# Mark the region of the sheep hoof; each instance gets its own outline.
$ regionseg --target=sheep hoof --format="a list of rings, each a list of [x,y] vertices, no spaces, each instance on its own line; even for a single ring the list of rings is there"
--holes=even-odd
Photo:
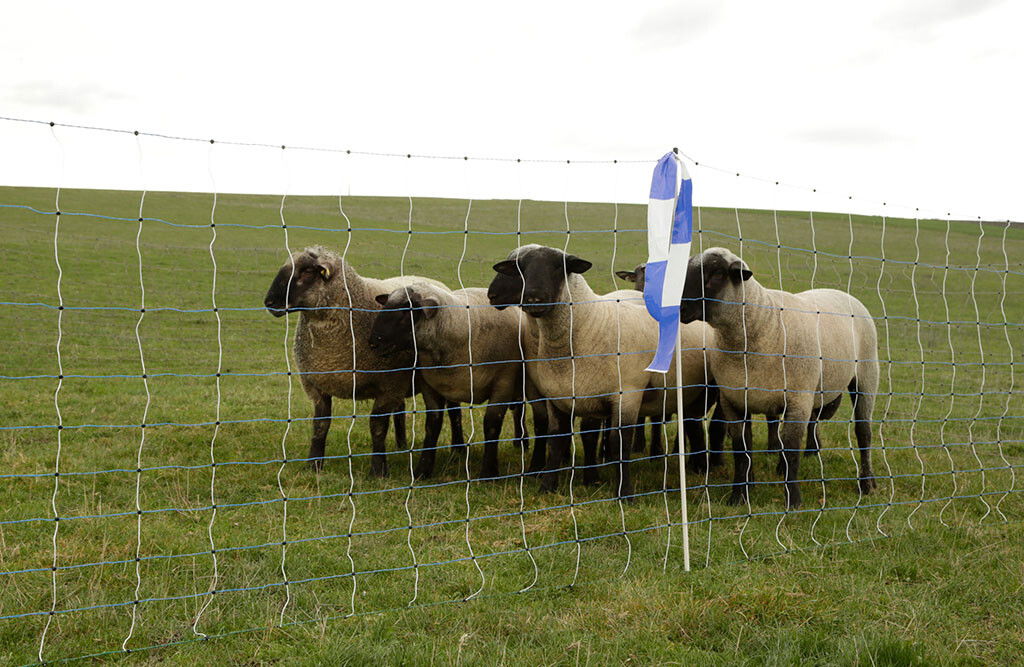
[[[585,486],[596,486],[600,484],[601,480],[599,475],[596,470],[589,469],[584,471],[583,482]]]
[[[428,465],[421,463],[415,467],[414,471],[414,475],[416,479],[428,479],[433,476],[433,465]]]
[[[863,477],[859,480],[860,488],[861,492],[866,495],[870,493],[872,489],[877,488],[877,483],[873,477]]]
[[[552,479],[548,477],[541,478],[539,489],[541,493],[555,493],[557,490],[557,481]]]
[[[777,476],[784,478],[786,473],[787,467],[785,461],[785,459],[780,456],[779,460],[777,463],[775,472]]]
[[[699,452],[695,453],[692,453],[690,459],[686,464],[691,472],[703,474],[708,470],[708,460],[705,452]]]
[[[785,503],[787,511],[798,510],[802,504],[802,496],[798,487],[794,484],[787,482],[785,490]]]
[[[387,463],[374,460],[371,464],[370,470],[372,475],[382,478],[385,478],[389,476],[389,472]]]
[[[728,498],[727,503],[734,506],[742,505],[746,505],[748,502],[748,497],[746,491],[733,491]]]
[[[324,464],[324,458],[313,458],[309,463],[309,467],[311,471],[315,473],[319,473],[322,471]]]
[[[495,467],[493,468],[489,468],[481,469],[478,478],[487,481],[495,481],[499,478],[500,474],[498,469]]]

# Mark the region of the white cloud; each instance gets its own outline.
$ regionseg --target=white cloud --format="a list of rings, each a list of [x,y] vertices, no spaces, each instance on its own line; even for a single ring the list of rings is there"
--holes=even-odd
[[[643,15],[642,19],[632,32],[633,39],[644,48],[659,49],[674,45],[703,36],[712,28],[715,22],[722,14],[723,4],[710,1],[697,1],[684,3],[671,3],[651,10]]]
[[[981,13],[1005,0],[903,0],[894,3],[886,10],[882,11],[877,21],[877,25],[895,30],[916,33],[943,23],[965,19]]]
[[[112,104],[119,103],[127,99],[127,95],[95,84],[83,83],[65,83],[44,80],[24,81],[11,85],[0,91],[0,98],[5,106],[20,105],[32,108],[48,108],[58,112],[79,115],[87,113],[101,113]]]

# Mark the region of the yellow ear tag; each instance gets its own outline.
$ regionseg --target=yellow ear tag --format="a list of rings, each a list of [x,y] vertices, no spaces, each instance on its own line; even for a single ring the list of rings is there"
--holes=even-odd
[[[321,272],[325,280],[331,279],[330,278],[330,272],[329,268],[325,266],[326,267],[321,267]]]

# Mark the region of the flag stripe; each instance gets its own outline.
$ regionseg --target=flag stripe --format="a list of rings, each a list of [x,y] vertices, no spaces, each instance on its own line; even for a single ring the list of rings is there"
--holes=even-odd
[[[675,200],[678,183],[677,166],[675,160],[665,160],[663,157],[657,164],[655,168],[651,186],[650,199]]]
[[[671,199],[667,200],[652,199],[649,204],[648,213],[648,262],[668,259],[675,205],[675,201]]]
[[[673,221],[671,242],[674,244],[679,243],[690,243],[692,236],[692,182],[684,166],[681,192],[677,202]]]
[[[680,304],[686,276],[687,264],[690,251],[690,242],[682,244],[672,244],[669,251],[669,257],[666,263],[662,293],[660,303],[660,307],[673,309],[672,317],[678,318]]]

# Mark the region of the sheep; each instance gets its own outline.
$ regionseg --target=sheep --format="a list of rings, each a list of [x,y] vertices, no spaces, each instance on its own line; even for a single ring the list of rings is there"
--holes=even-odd
[[[552,406],[557,447],[549,451],[547,472],[542,478],[541,491],[552,491],[558,484],[557,470],[568,444],[571,414],[591,419],[609,419],[613,428],[613,454],[617,460],[618,495],[625,498],[634,494],[628,467],[629,453],[622,430],[634,428],[640,415],[661,414],[667,377],[647,371],[649,352],[656,347],[657,325],[649,316],[635,291],[627,298],[595,294],[582,275],[592,266],[591,262],[550,247],[531,245],[514,250],[508,259],[493,265],[497,275],[488,288],[488,300],[498,308],[518,304],[528,316],[529,332],[538,339],[537,352],[526,363],[528,377]],[[703,325],[684,327],[684,379],[684,401],[688,413],[703,416],[704,376],[703,352],[699,349]],[[585,443],[584,483],[592,483],[596,475],[596,446]],[[690,419],[685,422],[698,435],[703,443],[703,429],[699,421]],[[701,411],[693,410],[699,398]]]
[[[315,406],[309,460],[313,470],[322,470],[327,435],[330,427],[332,397],[373,400],[370,424],[372,446],[371,473],[387,477],[386,439],[391,415],[394,419],[396,444],[399,450],[406,450],[405,417],[405,398],[411,395],[413,386],[412,354],[385,359],[371,350],[366,340],[374,313],[379,307],[373,296],[416,281],[441,286],[439,282],[415,276],[404,276],[380,280],[361,276],[338,254],[321,246],[314,246],[293,253],[278,271],[264,299],[266,309],[277,318],[299,310],[299,322],[295,333],[294,352],[301,385]],[[426,434],[439,432],[443,420],[444,400],[417,381],[416,390],[422,391],[427,408]],[[458,406],[448,406],[454,442],[462,441]]]
[[[710,450],[706,450],[703,445],[704,439],[703,428],[696,417],[691,416],[684,425],[691,447],[691,471],[702,472],[709,466],[716,467],[722,464],[722,453],[720,446],[724,437],[725,425],[721,418],[720,410],[716,408],[709,430]],[[676,408],[674,401],[660,409],[655,407],[653,413],[649,407],[641,415],[652,422],[652,435],[650,455],[654,457],[663,455],[662,441],[665,421],[675,414]],[[603,300],[620,300],[628,302],[642,303],[646,264],[639,264],[633,272],[617,271],[616,276],[635,283],[636,290],[620,290],[604,295]],[[602,423],[604,430],[601,438],[603,455],[606,460],[612,459],[610,429],[610,420]],[[643,452],[645,447],[643,426],[634,428],[632,452]],[[717,395],[712,387],[707,396],[694,402],[694,410],[698,405],[714,406]],[[599,425],[588,422],[581,425],[581,438],[586,443],[588,437]],[[505,289],[514,293],[521,292],[521,280],[515,284],[509,283]],[[498,276],[495,281],[512,280]]]
[[[615,272],[616,277],[634,284],[634,290],[642,294],[645,284],[646,263],[641,263],[631,271],[620,270]],[[663,420],[654,421],[652,417],[651,431],[651,443],[650,452],[651,456],[660,456],[663,452],[661,443],[663,438],[664,424]],[[642,452],[644,448],[644,432],[642,427],[638,432],[634,444],[634,451]],[[720,420],[716,420],[716,428],[721,428]],[[721,452],[716,454],[719,463],[721,459]]]
[[[645,277],[646,263],[641,263],[632,271],[620,270],[615,272],[616,276],[621,279],[634,284],[634,289],[642,293],[645,285]]]
[[[522,312],[517,308],[501,311],[490,308],[485,289],[469,288],[452,291],[427,283],[413,283],[386,294],[379,294],[374,299],[384,308],[376,314],[369,340],[370,348],[384,355],[415,349],[418,369],[424,382],[450,403],[488,403],[484,418],[484,435],[485,445],[480,477],[493,479],[499,476],[498,445],[505,412],[512,408],[517,440],[522,440],[522,399],[537,399],[536,391],[523,375],[524,343],[520,337]],[[416,468],[416,477],[429,477],[433,473],[436,451],[436,437],[434,442],[426,442]],[[547,436],[547,406],[533,400],[535,435]]]
[[[634,428],[631,437],[632,443],[631,452],[644,452],[646,444],[645,421],[652,421],[652,427],[651,456],[659,456],[663,454],[662,444],[663,428],[664,421],[670,418],[675,412],[675,404],[671,406],[665,406],[666,410],[655,415],[644,415],[639,424]],[[603,297],[609,300],[621,300],[640,304],[643,300],[642,290],[624,289],[608,293]],[[611,444],[610,429],[606,428],[602,440],[604,444],[603,451],[606,459],[611,459],[610,450]],[[605,425],[610,428],[610,423]]]
[[[713,406],[717,400],[714,388],[710,387],[707,395],[695,400],[687,411],[690,415],[684,422],[684,430],[690,443],[692,457],[689,466],[693,472],[704,472],[709,466],[716,467],[722,464],[721,444],[724,438],[725,425],[720,416],[720,411],[716,410],[709,428],[710,449],[706,448],[701,417],[693,416],[698,406]],[[652,421],[652,433],[651,456],[661,456],[663,452],[660,442],[664,421],[676,413],[675,400],[669,400],[665,406],[648,401],[642,404],[641,416]],[[603,428],[601,439],[604,460],[613,460],[610,420],[599,421],[581,420],[581,437],[586,451],[598,429]],[[499,274],[492,283],[492,291],[500,292],[506,303],[517,301],[522,293],[522,281],[519,275],[505,276]],[[626,289],[603,295],[602,300],[642,304],[643,296],[640,291]],[[633,440],[632,451],[644,451],[643,427],[633,427],[627,437]],[[641,264],[636,271],[640,276],[639,287],[642,291],[645,264]],[[588,481],[585,471],[585,483],[596,483],[596,478]],[[518,251],[513,251],[508,259],[514,259]],[[541,247],[534,245],[522,248]]]
[[[785,499],[787,508],[796,509],[802,504],[799,486],[799,451],[811,420],[830,417],[845,391],[852,400],[860,462],[860,492],[867,494],[876,485],[870,462],[871,419],[879,377],[876,327],[866,307],[850,294],[834,289],[815,289],[796,294],[762,287],[744,261],[725,248],[712,248],[690,258],[680,309],[683,322],[705,321],[714,330],[708,356],[712,374],[719,381],[720,400],[728,419],[733,422],[734,480],[730,503],[747,503],[752,463],[741,424],[752,414],[764,414],[770,419],[781,418],[780,439],[785,459]]]
[[[826,409],[820,416],[816,411],[807,427],[807,434],[805,456],[820,455],[821,441],[817,426],[820,419],[826,420],[831,418],[837,410],[839,403],[838,399],[830,411]],[[634,284],[636,290],[643,292],[645,284],[646,263],[640,263],[632,271],[620,270],[615,272],[616,277]],[[768,448],[774,448],[779,443],[778,420],[772,419],[767,421],[768,433]],[[652,428],[652,455],[655,455],[655,442],[660,440],[660,428],[656,423]],[[786,466],[783,453],[780,449],[777,472],[783,475]],[[721,422],[721,408],[716,408],[712,420]]]

